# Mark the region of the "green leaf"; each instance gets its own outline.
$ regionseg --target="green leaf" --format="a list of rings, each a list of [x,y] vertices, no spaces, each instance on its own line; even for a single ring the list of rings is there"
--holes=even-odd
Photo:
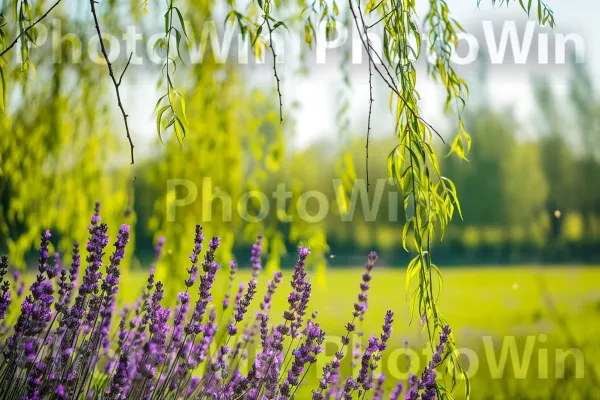
[[[182,36],[179,30],[175,29],[174,28],[176,39],[176,52],[179,59],[183,62],[183,60],[180,53],[180,45]]]
[[[287,27],[283,21],[278,21],[274,24],[273,29],[274,30],[278,28],[278,27],[282,26],[287,30],[289,31],[288,27]]]
[[[182,28],[185,36],[188,41],[189,41],[189,38],[187,33],[186,28],[184,21],[184,20],[180,11],[179,8],[175,7],[173,7],[175,10],[177,12],[179,21]]]
[[[252,46],[254,46],[257,40],[260,36],[261,32],[262,34],[263,25],[260,25],[257,30],[256,33],[256,34],[252,42]]]
[[[170,108],[170,105],[168,105],[163,107],[157,112],[156,122],[157,132],[159,136],[161,143],[163,142],[161,134],[161,128],[162,116],[166,110]]]
[[[403,228],[402,235],[402,243],[403,247],[406,252],[409,252],[408,248],[406,244],[409,229],[412,223],[413,223],[414,217],[410,217],[405,223]]]
[[[167,95],[166,94],[162,96],[161,96],[157,102],[154,108],[153,113],[155,113],[159,107],[162,101]]]
[[[183,140],[186,135],[186,131],[185,127],[180,119],[175,114],[174,121],[174,128],[176,135],[177,138],[180,144],[182,144]]]
[[[0,110],[4,110],[5,109],[6,95],[6,80],[4,66],[3,62],[0,61]]]
[[[180,94],[179,93],[180,107],[181,105],[183,119],[185,123],[185,125],[187,125],[189,124],[186,113],[186,108],[185,101],[184,97]]]
[[[413,276],[418,272],[419,272],[420,266],[420,262],[419,255],[411,260],[407,268],[405,287],[405,290],[407,293]]]

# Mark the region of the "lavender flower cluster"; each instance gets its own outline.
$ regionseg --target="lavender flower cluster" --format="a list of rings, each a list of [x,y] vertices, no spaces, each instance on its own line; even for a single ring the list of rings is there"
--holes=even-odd
[[[117,312],[115,308],[120,279],[120,267],[130,235],[129,225],[121,225],[106,266],[103,265],[109,242],[106,224],[102,223],[98,203],[88,228],[89,237],[85,247],[85,269],[80,279],[81,254],[79,244],[74,242],[70,265],[64,265],[57,253],[50,261],[49,248],[51,233],[46,230],[41,237],[37,274],[14,322],[6,322],[12,296],[7,276],[9,264],[7,256],[0,257],[0,334],[6,337],[2,350],[0,369],[0,398],[21,399],[113,399],[293,399],[322,351],[325,333],[316,321],[316,310],[307,318],[311,289],[305,269],[310,250],[300,246],[287,298],[288,307],[278,322],[270,313],[272,299],[283,280],[282,272],[275,272],[255,313],[250,312],[257,290],[261,269],[261,236],[251,250],[252,276],[249,282],[234,285],[237,263],[230,262],[227,294],[218,303],[212,295],[217,273],[221,266],[214,259],[221,239],[213,237],[202,257],[205,239],[201,227],[197,226],[187,275],[174,307],[165,306],[164,283],[156,281],[153,266],[145,286],[136,302]],[[341,340],[341,348],[322,370],[320,379],[311,392],[313,400],[365,398],[368,392],[373,399],[384,399],[385,376],[375,372],[392,332],[393,312],[389,311],[384,315],[381,335],[371,335],[363,352],[355,347],[354,361],[361,366],[357,375],[341,379],[341,367],[345,349],[350,343],[349,334],[356,329],[356,319],[362,320],[367,309],[368,289],[377,256],[373,251],[368,257],[357,300],[352,311],[352,321],[346,325],[346,334]],[[436,399],[435,366],[440,365],[450,328],[444,328],[436,353],[420,379],[412,376],[406,399]],[[400,398],[404,385],[398,381],[387,396],[391,400]],[[19,273],[14,272],[17,299],[23,296],[23,282]],[[160,237],[154,249],[157,261],[161,256],[164,240]],[[249,360],[249,348],[256,340],[260,345],[256,356]],[[197,301],[192,305],[190,292],[197,283]],[[217,303],[222,315],[217,318]]]

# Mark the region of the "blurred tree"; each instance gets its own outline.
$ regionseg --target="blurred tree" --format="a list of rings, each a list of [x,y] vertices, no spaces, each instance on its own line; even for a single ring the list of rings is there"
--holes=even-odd
[[[573,68],[570,85],[570,96],[575,114],[575,125],[578,129],[579,143],[581,150],[581,157],[578,161],[576,176],[577,180],[576,192],[580,211],[583,217],[586,232],[589,236],[593,234],[593,221],[600,213],[600,193],[597,189],[600,185],[600,101],[594,89],[594,83],[584,65],[573,63]]]
[[[505,227],[518,226],[527,227],[538,217],[546,202],[548,190],[548,184],[541,168],[541,156],[535,143],[524,143],[516,139],[519,126],[514,119],[510,110],[496,111],[491,109],[489,103],[484,102],[468,113],[465,118],[467,126],[478,145],[470,154],[468,164],[451,158],[447,158],[445,167],[454,178],[458,190],[463,196],[464,224],[483,227],[488,226]]]
[[[130,171],[121,171],[121,165],[114,163],[122,147],[122,141],[113,135],[110,123],[110,108],[102,87],[96,84],[97,76],[95,69],[88,63],[56,63],[50,51],[55,51],[62,57],[68,57],[67,45],[56,49],[43,48],[29,56],[32,65],[36,65],[38,81],[27,81],[25,73],[17,69],[9,71],[17,83],[8,94],[13,100],[0,115],[0,242],[6,246],[13,262],[24,267],[25,256],[39,239],[40,231],[53,228],[53,241],[61,251],[70,251],[73,241],[84,241],[87,236],[86,227],[90,220],[95,201],[101,201],[104,206],[102,212],[103,219],[110,224],[111,234],[115,234],[123,221],[135,223],[135,213],[125,218],[126,210],[132,211],[131,184],[133,178]],[[62,18],[54,21],[70,31],[84,33],[81,25],[68,19],[62,13]],[[82,107],[81,104],[95,104],[95,107]]]
[[[534,93],[540,116],[537,125],[542,155],[543,168],[547,181],[551,182],[547,204],[547,212],[551,217],[551,240],[555,240],[561,235],[561,215],[565,215],[577,207],[576,192],[576,172],[572,149],[567,140],[569,133],[573,131],[566,126],[563,111],[556,108],[556,101],[549,82],[544,78],[534,79]]]

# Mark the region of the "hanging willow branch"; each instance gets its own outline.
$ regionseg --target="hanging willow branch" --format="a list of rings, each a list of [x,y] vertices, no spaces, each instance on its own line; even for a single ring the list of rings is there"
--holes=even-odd
[[[177,68],[177,64],[175,58],[171,56],[172,46],[171,42],[174,34],[175,40],[175,49],[178,59],[182,60],[180,52],[180,45],[183,37],[189,40],[182,14],[178,8],[173,4],[173,0],[168,0],[168,6],[165,16],[165,34],[163,38],[158,39],[155,46],[166,48],[166,56],[162,71],[164,76],[166,77],[167,87],[166,93],[157,102],[155,108],[157,132],[162,142],[162,133],[172,126],[180,145],[187,134],[187,120],[185,100],[181,92],[176,89],[173,82],[173,74]],[[177,15],[182,31],[178,30],[174,25],[174,15]],[[172,64],[173,70],[170,69]]]
[[[94,21],[95,27],[99,40],[101,48],[101,51],[105,60],[116,94],[118,106],[122,114],[125,126],[126,134],[130,146],[131,164],[134,164],[134,145],[131,138],[128,123],[128,114],[126,113],[121,100],[120,89],[123,76],[130,63],[133,53],[131,53],[127,63],[118,80],[115,77],[113,70],[112,64],[109,59],[108,55],[106,51],[104,42],[100,28],[95,7],[96,1],[94,0],[90,0],[90,6]]]
[[[366,145],[365,170],[366,168],[366,186],[368,191],[370,185],[369,182],[369,139],[371,128],[371,121],[373,102],[374,102],[373,95],[373,82],[372,63],[370,57],[368,60],[369,86],[369,103],[367,124]],[[370,40],[368,38],[368,27],[363,24],[364,32],[365,39],[367,43],[367,51],[368,53],[371,46]],[[360,0],[358,0],[358,7],[360,11]]]
[[[364,49],[367,53],[370,76],[373,68],[390,90],[395,101],[398,145],[388,156],[388,175],[405,198],[404,205],[407,219],[402,232],[402,240],[405,250],[409,251],[407,240],[412,237],[412,249],[416,254],[407,267],[406,282],[406,293],[412,292],[410,306],[413,315],[417,314],[428,334],[432,349],[437,335],[447,323],[440,311],[437,302],[442,283],[441,272],[432,260],[432,244],[436,235],[442,237],[448,224],[455,212],[461,213],[455,186],[450,179],[442,175],[436,152],[433,148],[433,134],[444,140],[435,129],[419,115],[415,62],[420,54],[420,37],[414,1],[393,0],[367,3],[363,12],[360,1],[348,0],[348,5]],[[446,90],[446,107],[455,104],[459,125],[459,132],[454,139],[451,151],[465,160],[470,148],[471,140],[463,125],[460,103],[464,106],[467,93],[466,83],[456,73],[450,63],[453,48],[457,43],[457,31],[461,29],[459,24],[449,16],[449,10],[445,0],[430,0],[430,10],[425,20],[431,45],[427,50],[436,56],[435,61],[429,68],[429,73],[432,78],[441,82]],[[468,377],[459,359],[459,353],[452,336],[448,343],[447,358],[452,385],[437,388],[439,398],[451,397],[460,374],[464,379],[467,399],[471,392]],[[381,56],[372,46],[367,35],[368,29],[383,24],[384,38],[384,52]],[[539,23],[554,23],[551,13],[540,0],[538,10]],[[365,22],[365,15],[373,16],[377,21],[370,25]],[[371,103],[370,97],[367,137],[367,158]],[[410,44],[416,42],[415,48]]]
[[[46,12],[33,23],[21,31],[17,37],[0,53],[0,57],[2,57],[9,51],[13,48],[18,41],[39,23],[44,19],[51,13],[53,9],[57,7],[62,0],[57,0]]]
[[[276,61],[277,55],[274,47],[272,35],[273,31],[277,28],[272,28],[270,21],[269,22],[270,17],[266,13],[265,19],[269,33],[269,45],[273,58],[273,66],[274,76],[276,80],[278,97],[279,99],[279,106],[280,122],[284,121],[283,120],[283,112],[282,95],[280,87],[280,79],[276,67]],[[266,4],[270,3],[268,0]],[[268,5],[265,7],[268,8]]]

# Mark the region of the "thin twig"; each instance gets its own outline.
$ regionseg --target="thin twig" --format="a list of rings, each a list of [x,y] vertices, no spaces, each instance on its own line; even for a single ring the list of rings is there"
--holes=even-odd
[[[24,36],[28,31],[34,27],[41,21],[48,16],[48,14],[63,0],[57,0],[45,13],[32,24],[25,29],[21,31],[21,32],[13,41],[9,46],[0,53],[0,57],[4,56],[4,54],[11,50],[22,36]]]
[[[276,58],[277,56],[273,44],[272,33],[274,29],[272,29],[269,20],[269,15],[265,15],[264,17],[267,24],[269,31],[269,46],[271,50],[273,57],[273,67],[274,75],[276,79],[278,96],[279,100],[280,123],[283,122],[283,114],[282,95],[280,87],[280,79],[277,72],[276,65]],[[265,8],[271,6],[268,1]]]
[[[395,82],[388,69],[380,56],[377,52],[366,40],[363,35],[359,35],[370,61],[372,64],[375,70],[384,82],[385,82],[392,92],[394,92],[399,99],[416,119],[420,121],[436,134],[445,145],[446,143],[440,133],[430,124],[427,121],[417,114],[415,110],[409,105],[407,101],[402,95],[397,87]],[[360,9],[359,10],[361,20],[360,24],[358,18],[351,0],[348,0],[349,6],[352,13],[355,24],[358,30],[363,30],[366,25]],[[378,67],[374,61],[372,53],[376,56],[381,63],[390,80],[385,77],[383,73]]]
[[[132,54],[130,56],[126,66],[118,81],[116,80],[111,63],[107,54],[99,25],[95,7],[96,1],[94,0],[90,0],[91,13],[92,13],[103,56],[106,61],[110,77],[114,86],[116,94],[118,106],[122,114],[125,126],[127,139],[129,140],[131,159],[131,164],[134,164],[134,145],[132,141],[127,120],[128,116],[126,113],[122,104],[119,87],[120,87],[123,75],[129,64]]]
[[[121,74],[118,81],[118,86],[120,86],[124,75],[126,71],[130,64],[132,58],[133,52],[131,52],[126,65]]]
[[[373,97],[372,74],[372,63],[370,57],[368,61],[369,77],[369,106],[367,126],[366,145],[366,157],[365,161],[366,175],[366,187],[368,192],[370,184],[369,183],[369,138],[371,127],[371,122],[372,108],[374,100]],[[368,38],[368,26],[363,25],[364,29],[364,33],[369,47],[372,47]],[[360,11],[360,0],[359,0],[358,5]]]

